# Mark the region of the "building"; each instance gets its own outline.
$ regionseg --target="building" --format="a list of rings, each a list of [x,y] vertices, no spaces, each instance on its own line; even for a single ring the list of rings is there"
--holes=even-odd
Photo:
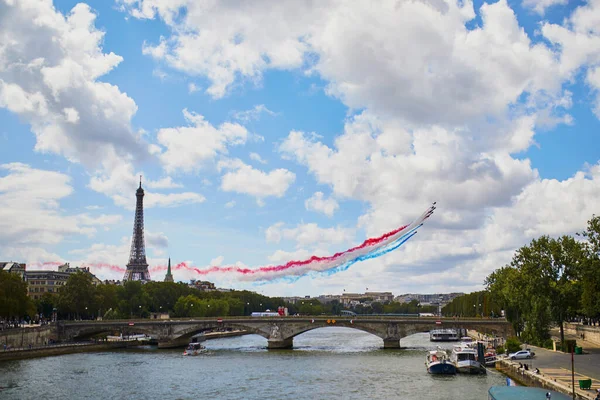
[[[365,295],[367,297],[372,298],[372,301],[377,302],[384,303],[388,303],[393,301],[394,299],[394,295],[390,292],[366,292]]]
[[[167,272],[164,279],[164,282],[174,282],[174,280],[173,276],[171,272],[171,263],[170,258],[169,256],[168,263],[168,267]]]
[[[25,276],[28,284],[28,295],[34,299],[40,299],[46,292],[55,296],[66,283],[71,273],[67,272],[40,270],[31,270],[26,272]]]
[[[102,281],[93,274],[91,272],[89,267],[71,267],[69,263],[66,263],[58,267],[58,271],[61,272],[66,272],[70,274],[78,272],[81,272],[88,275],[92,278],[92,284],[97,285],[102,284]]]
[[[21,278],[23,280],[25,280],[26,264],[22,263],[16,263],[11,261],[9,262],[0,262],[0,270],[4,271],[5,272],[18,274]]]
[[[194,288],[201,291],[213,291],[217,290],[214,284],[214,283],[207,281],[194,280],[190,280],[190,284],[188,286],[192,288]]]
[[[95,275],[91,273],[89,268],[71,267],[68,262],[60,266],[57,271],[47,270],[26,270],[26,264],[24,264],[9,262],[11,263],[0,263],[0,269],[9,272],[20,274],[27,283],[28,289],[28,295],[34,299],[39,299],[46,293],[53,295],[57,294],[66,283],[69,277],[72,273],[81,272],[87,274],[91,277],[93,285],[97,285],[103,283]]]
[[[397,302],[404,303],[408,303],[414,300],[418,301],[422,304],[432,304],[447,303],[451,301],[455,298],[465,294],[461,292],[456,292],[454,293],[447,293],[425,294],[404,294],[396,297],[395,300]]]

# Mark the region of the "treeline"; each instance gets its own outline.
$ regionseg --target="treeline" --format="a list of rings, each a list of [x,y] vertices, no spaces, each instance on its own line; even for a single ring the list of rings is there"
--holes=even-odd
[[[448,317],[501,317],[502,307],[492,299],[490,294],[485,291],[480,291],[467,294],[454,298],[452,301],[442,308],[442,315]]]
[[[147,318],[153,313],[169,313],[171,317],[249,316],[253,311],[276,310],[278,306],[284,305],[281,298],[272,298],[248,291],[221,292],[217,291],[205,292],[190,287],[184,283],[156,282],[143,283],[132,280],[121,285],[93,285],[90,276],[82,272],[78,272],[71,275],[57,296],[45,294],[37,303],[37,310],[48,318],[55,307],[60,319],[94,319],[101,316],[105,319]]]
[[[20,321],[23,316],[34,316],[36,310],[34,304],[27,295],[27,284],[23,281],[19,275],[2,271],[0,271],[0,321],[4,323],[9,322],[15,322]]]
[[[558,326],[560,330],[561,342],[565,344],[563,322],[581,318],[587,322],[597,322],[600,318],[600,217],[594,216],[588,222],[587,229],[576,237],[564,236],[557,239],[543,236],[522,247],[516,251],[510,264],[492,273],[486,278],[485,283],[491,299],[505,310],[507,319],[512,323],[515,330],[522,341],[542,346],[548,346],[551,327]]]

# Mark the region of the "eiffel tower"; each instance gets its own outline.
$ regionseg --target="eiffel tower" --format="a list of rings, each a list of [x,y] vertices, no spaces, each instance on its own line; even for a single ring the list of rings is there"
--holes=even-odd
[[[145,282],[151,280],[148,269],[145,252],[144,229],[143,204],[144,190],[142,189],[141,176],[140,177],[140,185],[136,192],[136,206],[132,239],[129,262],[124,276],[123,281],[140,281]]]

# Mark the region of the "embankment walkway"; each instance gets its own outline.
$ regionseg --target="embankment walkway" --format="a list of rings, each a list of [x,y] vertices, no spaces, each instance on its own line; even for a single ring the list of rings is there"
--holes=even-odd
[[[556,352],[542,348],[526,345],[535,352],[535,358],[528,360],[505,360],[497,363],[497,369],[520,382],[527,385],[542,387],[562,392],[570,395],[572,392],[571,353]],[[576,395],[580,399],[594,399],[596,395],[596,389],[600,389],[600,347],[592,342],[578,340],[578,345],[582,345],[586,353],[579,355],[574,355],[574,363]],[[579,390],[579,380],[585,380],[592,379],[592,390]],[[527,364],[529,370],[519,369],[520,364]],[[534,372],[536,368],[540,371],[539,375]]]

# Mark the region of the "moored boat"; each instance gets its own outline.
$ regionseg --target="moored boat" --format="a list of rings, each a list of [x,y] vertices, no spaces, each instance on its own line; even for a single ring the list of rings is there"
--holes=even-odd
[[[454,346],[450,357],[450,361],[455,364],[458,373],[475,374],[485,374],[486,370],[484,366],[477,358],[477,350],[464,343]]]
[[[430,341],[459,341],[459,336],[458,332],[454,329],[435,329],[430,331]]]
[[[427,371],[432,374],[440,374],[449,375],[456,374],[456,368],[454,364],[450,361],[446,352],[438,348],[438,350],[429,351],[426,357],[426,361]]]
[[[484,355],[485,363],[485,367],[488,368],[495,368],[495,366],[497,359],[497,355],[495,349],[487,349],[487,350]]]

